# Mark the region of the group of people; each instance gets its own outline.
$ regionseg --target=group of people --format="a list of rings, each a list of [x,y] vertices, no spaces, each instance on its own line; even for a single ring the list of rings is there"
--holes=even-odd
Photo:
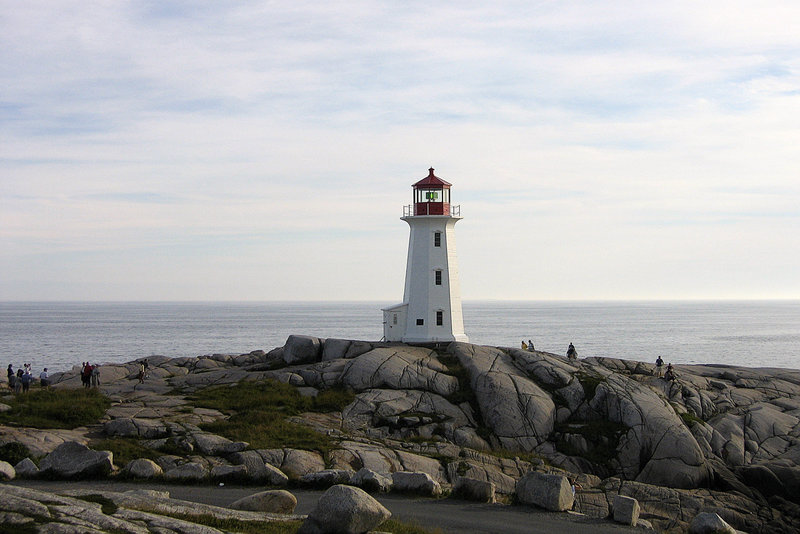
[[[81,381],[84,388],[97,387],[100,385],[100,372],[98,363],[93,365],[88,362],[83,362],[81,369]]]
[[[577,359],[577,351],[574,346],[572,342],[570,342],[566,354],[567,358],[572,360]],[[533,342],[529,339],[527,343],[522,339],[521,345],[521,349],[533,352],[535,351]]]
[[[15,372],[13,368],[13,364],[9,364],[7,370],[8,386],[16,393],[24,393],[29,391],[30,387],[34,380],[31,364],[26,363]],[[39,377],[40,383],[42,387],[49,387],[49,377],[47,368],[44,368]]]
[[[666,370],[662,375],[662,369],[664,362],[661,356],[658,356],[656,362],[656,376],[668,381],[674,381],[676,378],[674,370],[672,363],[668,363]]]
[[[668,364],[665,371],[663,371],[664,362],[661,356],[658,356],[656,362],[656,376],[668,381],[674,381],[676,377],[674,369],[671,362]],[[577,359],[578,354],[574,344],[570,341],[566,354],[567,358],[571,360]],[[522,350],[534,351],[534,347],[533,342],[529,339],[527,343],[523,340],[521,343]]]

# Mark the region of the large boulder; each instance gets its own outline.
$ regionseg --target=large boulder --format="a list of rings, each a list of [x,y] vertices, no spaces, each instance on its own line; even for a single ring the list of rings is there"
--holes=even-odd
[[[357,486],[370,493],[387,492],[391,490],[392,486],[392,479],[365,467],[360,469],[350,478],[350,484]]]
[[[342,411],[343,425],[346,430],[355,431],[365,428],[385,428],[390,435],[399,439],[406,439],[410,434],[423,435],[434,432],[459,445],[465,446],[469,445],[470,433],[474,434],[474,426],[469,417],[460,407],[454,405],[438,394],[417,390],[371,389],[358,394],[355,400]],[[489,448],[488,444],[481,440],[482,448]]]
[[[163,469],[153,461],[148,459],[141,458],[130,461],[124,468],[123,472],[129,476],[135,478],[147,479],[163,475]]]
[[[736,534],[736,530],[726,522],[716,513],[702,512],[695,517],[690,524],[689,531],[690,534]]]
[[[640,506],[637,500],[633,498],[621,495],[616,495],[613,504],[613,515],[614,521],[632,526],[636,526],[639,519],[640,511]]]
[[[390,517],[392,513],[361,489],[350,486],[337,485],[328,489],[320,498],[316,506],[308,516],[307,520],[300,527],[297,534],[362,534],[372,530]]]
[[[496,502],[496,489],[494,484],[490,482],[464,477],[460,477],[454,486],[453,491],[454,495],[463,499],[467,500],[490,503]]]
[[[357,391],[361,391],[374,388],[380,388],[429,391],[444,396],[452,394],[458,390],[458,381],[456,377],[445,374],[446,368],[436,357],[434,352],[423,347],[393,347],[377,348],[350,361],[343,371],[341,378],[342,384]]]
[[[338,484],[349,484],[354,473],[350,470],[344,469],[327,469],[304,475],[300,478],[300,483],[309,486],[321,488],[326,488]]]
[[[650,484],[675,488],[695,488],[705,485],[711,476],[711,470],[697,441],[670,404],[653,390],[621,374],[606,371],[596,378],[598,383],[594,395],[589,401],[594,417],[620,424],[629,429],[619,440],[616,457],[624,478]]]
[[[321,349],[321,339],[310,336],[290,335],[287,340],[283,348],[283,359],[287,365],[296,365],[300,364],[313,363],[319,360]]]
[[[266,462],[278,468],[291,479],[298,479],[306,474],[323,470],[326,468],[324,459],[318,452],[295,449],[267,449],[258,451],[259,453]]]
[[[209,433],[195,433],[193,436],[196,447],[205,455],[218,456],[240,452],[248,448],[249,444],[245,442],[234,442],[224,437]]]
[[[285,490],[268,490],[244,497],[232,503],[229,507],[236,510],[286,514],[292,514],[297,504],[297,499],[293,494]]]
[[[11,480],[15,478],[16,474],[15,468],[7,462],[0,460],[0,481],[7,480]]]
[[[517,482],[516,491],[517,500],[524,504],[532,504],[551,511],[565,511],[572,509],[574,498],[571,485],[565,476],[553,474],[547,474],[533,471],[528,473]]]
[[[441,485],[431,477],[428,473],[422,472],[414,472],[400,471],[392,473],[392,485],[394,490],[401,492],[413,493],[421,495],[434,497],[442,494]]]
[[[103,427],[103,432],[107,435],[113,437],[136,437],[148,439],[162,438],[169,435],[169,431],[167,427],[163,422],[159,420],[139,418],[122,417],[106,422]]]
[[[249,479],[246,465],[217,465],[211,468],[210,475],[211,479],[215,481],[245,481]]]
[[[75,442],[66,442],[60,445],[40,462],[40,472],[62,478],[78,478],[100,476],[108,475],[114,468],[113,463],[113,454],[108,451],[94,451],[85,445]]]
[[[547,440],[554,428],[555,416],[555,405],[549,394],[545,391],[516,366],[512,357],[499,349],[454,342],[449,348],[469,374],[471,386],[479,406],[483,421],[491,430],[501,447],[511,450],[524,451],[532,451]]]
[[[165,471],[164,476],[167,480],[197,482],[205,479],[209,475],[207,468],[202,464],[194,462],[189,462]]]
[[[23,478],[31,478],[37,476],[39,473],[39,469],[33,461],[29,458],[25,458],[17,463],[14,467],[17,476]]]
[[[323,344],[322,361],[327,361],[344,358],[353,341],[333,338],[327,338]]]
[[[255,482],[264,482],[271,485],[280,486],[285,486],[288,482],[288,477],[278,468],[266,462],[264,458],[258,451],[252,450],[248,450],[229,455],[229,459],[235,464],[242,465],[246,467],[247,478]]]

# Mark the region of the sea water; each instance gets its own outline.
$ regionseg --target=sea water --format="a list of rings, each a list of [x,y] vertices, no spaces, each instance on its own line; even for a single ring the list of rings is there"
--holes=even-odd
[[[393,302],[222,302],[198,303],[0,302],[0,362],[4,366],[31,363],[35,371],[47,366],[51,372],[66,370],[87,360],[93,363],[118,363],[155,355],[178,357],[218,353],[237,354],[282,346],[289,335],[296,334],[376,341],[382,337],[382,308]],[[564,354],[569,343],[574,343],[581,358],[596,356],[652,361],[659,355],[671,363],[708,363],[760,367],[800,368],[800,301],[640,302],[556,302],[464,301],[463,306],[465,330],[472,343],[516,348],[531,339],[538,350]]]

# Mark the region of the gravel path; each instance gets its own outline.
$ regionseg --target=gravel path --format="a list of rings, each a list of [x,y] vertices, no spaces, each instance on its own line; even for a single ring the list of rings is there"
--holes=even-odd
[[[396,519],[430,528],[438,528],[446,534],[608,534],[643,533],[643,529],[627,527],[607,521],[589,519],[581,515],[546,512],[532,507],[484,504],[452,499],[427,499],[388,494],[375,497],[390,510]],[[130,489],[153,489],[169,492],[172,498],[209,504],[223,507],[242,497],[257,492],[259,488],[227,485],[223,486],[191,486],[103,481],[80,481],[72,482],[16,480],[12,484],[49,491],[64,489],[90,488],[99,491],[124,491]],[[312,510],[323,491],[290,489],[299,501],[295,513],[306,514]]]

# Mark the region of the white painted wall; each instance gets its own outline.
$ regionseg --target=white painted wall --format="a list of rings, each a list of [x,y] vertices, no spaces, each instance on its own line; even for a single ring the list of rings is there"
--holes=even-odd
[[[383,309],[384,333],[384,337],[386,341],[401,342],[405,333],[408,304],[402,303]]]
[[[457,257],[456,257],[454,226],[461,217],[441,216],[412,216],[401,218],[410,225],[410,232],[405,285],[403,302],[407,304],[405,333],[401,340],[408,342],[469,341],[464,331]],[[441,243],[439,247],[434,246],[434,232],[441,232]],[[435,285],[435,273],[438,269],[442,271],[441,285]],[[443,322],[441,326],[436,325],[436,311],[442,311]],[[419,319],[423,321],[422,325],[416,324]]]

